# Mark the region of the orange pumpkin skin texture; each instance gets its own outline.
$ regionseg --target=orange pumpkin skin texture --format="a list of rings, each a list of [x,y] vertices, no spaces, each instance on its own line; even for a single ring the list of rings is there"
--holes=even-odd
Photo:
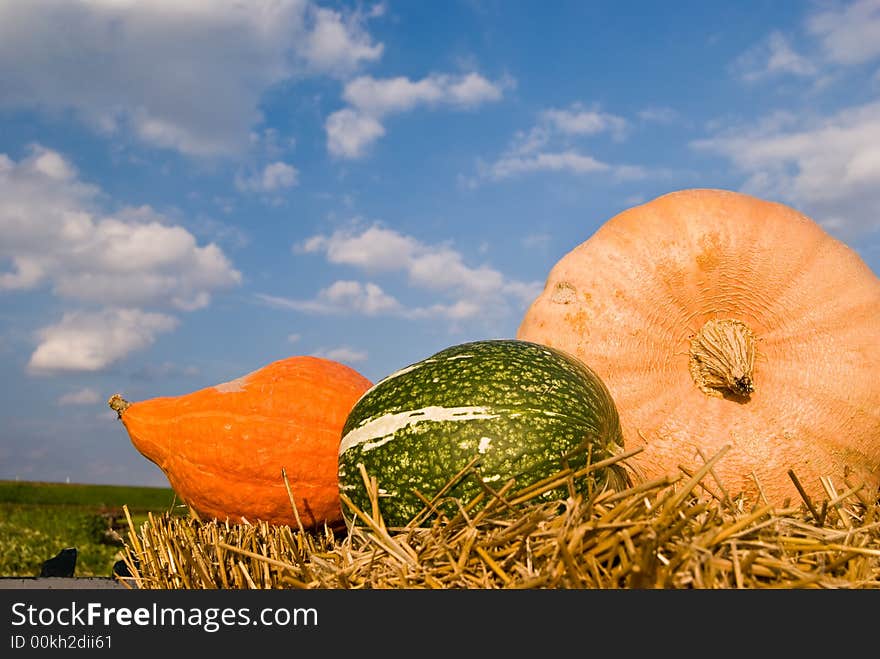
[[[263,520],[273,524],[297,524],[282,472],[286,474],[301,522],[307,528],[343,525],[337,480],[337,457],[342,428],[349,412],[357,400],[372,384],[355,370],[334,361],[310,356],[296,356],[278,360],[235,380],[176,397],[159,397],[129,404],[116,394],[108,402],[117,411],[135,447],[165,473],[174,491],[201,516],[235,522]]]
[[[880,280],[853,250],[826,233],[818,224],[787,206],[729,191],[696,188],[671,193],[616,215],[554,265],[542,291],[527,311],[515,336],[571,352],[595,370],[604,380],[618,406],[626,449],[643,448],[629,462],[645,480],[680,473],[679,465],[693,471],[724,449],[713,471],[728,494],[744,493],[754,502],[798,505],[802,500],[789,469],[814,503],[829,498],[821,479],[827,476],[837,493],[863,482],[867,498],[876,498],[880,479]],[[699,372],[712,365],[711,346],[736,354],[725,375],[705,375],[718,386],[707,386]]]

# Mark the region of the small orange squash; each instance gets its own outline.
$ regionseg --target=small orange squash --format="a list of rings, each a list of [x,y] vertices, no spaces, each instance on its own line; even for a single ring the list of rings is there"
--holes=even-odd
[[[812,501],[821,501],[852,486],[866,485],[865,495],[876,498],[880,481],[880,280],[851,248],[827,234],[817,223],[789,207],[731,191],[694,189],[674,192],[616,215],[554,265],[543,290],[523,317],[516,337],[568,351],[592,367],[607,385],[618,407],[626,449],[643,448],[630,462],[646,479],[679,472],[680,465],[693,470],[718,453],[714,473],[729,494],[741,493],[778,505],[802,502],[796,479]]]
[[[333,528],[343,523],[337,480],[337,459],[342,427],[354,403],[371,386],[371,382],[353,369],[332,360],[308,356],[295,356],[276,361],[237,379],[176,397],[161,397],[130,403],[116,393],[108,403],[118,414],[136,449],[163,470],[176,494],[201,516],[234,522],[263,520],[275,524],[297,524],[287,487],[288,483],[303,527],[314,528],[326,523]]]

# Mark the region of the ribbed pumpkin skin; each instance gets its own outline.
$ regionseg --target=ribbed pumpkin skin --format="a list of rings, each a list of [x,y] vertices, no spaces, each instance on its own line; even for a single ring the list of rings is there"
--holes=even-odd
[[[236,380],[176,397],[160,397],[133,403],[121,412],[122,421],[136,449],[162,469],[176,493],[202,516],[237,522],[262,520],[275,524],[296,524],[282,472],[284,467],[303,526],[339,525],[342,521],[336,476],[338,448],[343,423],[355,402],[372,383],[353,369],[334,361],[310,356],[296,356],[279,360]]]
[[[476,456],[481,478],[498,488],[514,477],[518,489],[557,473],[565,466],[561,457],[579,448],[591,447],[592,462],[611,457],[622,442],[617,412],[605,386],[590,369],[568,354],[529,342],[500,339],[459,344],[446,349],[386,377],[371,388],[353,407],[343,429],[339,459],[339,488],[367,513],[372,509],[358,464],[362,462],[370,476],[376,477],[380,491],[380,507],[385,523],[402,527],[421,511],[425,504],[413,493],[413,488],[430,499]],[[447,493],[465,502],[482,490],[478,482],[470,475]],[[582,451],[568,457],[568,465],[575,469],[585,466],[588,454]],[[593,483],[604,483],[605,473],[599,470]],[[545,498],[558,498],[563,492],[557,490]]]
[[[679,472],[679,464],[694,468],[729,444],[730,448],[713,470],[729,493],[745,492],[757,497],[756,476],[763,496],[773,504],[802,500],[787,471],[791,469],[814,501],[828,498],[819,478],[828,476],[838,491],[865,481],[868,496],[876,495],[880,476],[880,281],[854,251],[831,236],[809,218],[784,205],[724,190],[696,189],[671,193],[616,215],[554,265],[542,292],[523,317],[516,337],[563,349],[590,364],[608,386],[619,409],[626,449],[645,448],[630,461],[648,478]],[[747,400],[708,396],[698,388],[689,371],[690,338],[708,321],[720,318],[744,321],[758,338],[753,393]]]

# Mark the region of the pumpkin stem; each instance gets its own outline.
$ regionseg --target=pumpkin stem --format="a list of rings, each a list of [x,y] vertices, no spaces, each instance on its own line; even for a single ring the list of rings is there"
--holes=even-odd
[[[117,417],[121,418],[123,412],[132,404],[124,399],[117,393],[112,395],[108,401],[110,408],[117,412]]]
[[[691,340],[689,368],[694,381],[701,390],[709,396],[722,397],[726,394],[743,398],[747,398],[754,392],[753,373],[755,354],[756,337],[748,326],[741,321],[732,319],[709,320]]]

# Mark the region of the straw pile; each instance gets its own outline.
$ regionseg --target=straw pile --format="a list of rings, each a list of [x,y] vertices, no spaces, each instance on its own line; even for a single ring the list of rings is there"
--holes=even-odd
[[[845,483],[840,493],[829,479],[822,479],[828,499],[817,503],[805,498],[781,509],[729,495],[713,475],[713,466],[725,451],[721,451],[694,474],[683,469],[677,476],[579,496],[572,484],[585,473],[562,472],[550,481],[517,492],[512,482],[496,492],[488,487],[470,502],[458,502],[458,513],[446,517],[428,500],[424,511],[403,528],[388,528],[383,523],[374,489],[371,511],[359,510],[342,496],[353,523],[344,531],[325,529],[319,532],[262,523],[236,524],[200,520],[195,516],[153,515],[138,529],[130,522],[123,558],[132,575],[124,584],[141,589],[401,589],[424,588],[457,589],[621,589],[880,588],[880,503],[875,496]],[[568,483],[571,496],[557,502],[534,502],[539,491]],[[603,466],[600,462],[582,472]],[[788,474],[799,485],[795,473]]]

